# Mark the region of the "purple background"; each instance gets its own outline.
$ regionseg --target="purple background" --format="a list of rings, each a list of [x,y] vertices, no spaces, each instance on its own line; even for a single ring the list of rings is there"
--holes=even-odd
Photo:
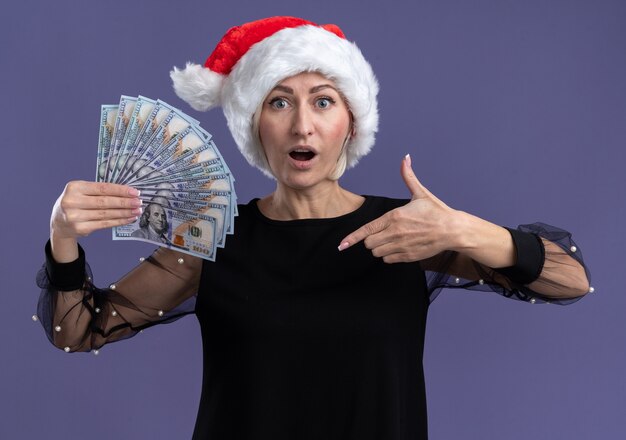
[[[360,46],[380,79],[381,126],[376,147],[342,182],[351,191],[392,196],[408,196],[399,174],[400,158],[411,151],[417,175],[430,190],[448,204],[506,226],[540,220],[572,231],[592,271],[595,292],[572,306],[532,305],[478,292],[444,292],[430,308],[425,359],[431,439],[626,439],[626,332],[623,264],[626,241],[623,227],[626,187],[626,1],[419,1],[394,4],[318,0],[295,6],[293,1],[211,3],[207,1],[18,1],[4,6],[0,32],[2,153],[2,293],[0,297],[0,438],[183,439],[191,436],[198,403],[201,375],[201,344],[198,323],[193,316],[103,348],[99,356],[63,353],[49,345],[39,324],[31,322],[38,294],[33,278],[42,261],[51,206],[69,179],[94,179],[100,104],[117,102],[122,93],[163,99],[202,121],[202,126],[211,132],[235,175],[241,202],[272,191],[273,183],[246,164],[235,148],[220,111],[199,114],[173,95],[167,71],[190,60],[202,62],[228,27],[269,15],[299,15],[320,23],[335,22]],[[117,279],[153,247],[137,242],[113,242],[106,231],[82,240],[100,286]]]

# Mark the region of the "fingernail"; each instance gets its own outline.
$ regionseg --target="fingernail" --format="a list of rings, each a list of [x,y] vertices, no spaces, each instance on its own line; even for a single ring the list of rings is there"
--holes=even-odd
[[[137,198],[140,194],[140,191],[134,188],[130,187],[128,191],[128,194],[132,196],[137,196]]]
[[[338,246],[338,250],[341,251],[349,247],[350,246],[349,242],[345,241],[347,242],[343,242]]]
[[[410,154],[406,154],[405,159],[406,162],[409,167],[411,166],[411,159]]]
[[[142,213],[142,209],[140,208],[135,208],[130,212],[133,214],[141,215],[140,214]]]

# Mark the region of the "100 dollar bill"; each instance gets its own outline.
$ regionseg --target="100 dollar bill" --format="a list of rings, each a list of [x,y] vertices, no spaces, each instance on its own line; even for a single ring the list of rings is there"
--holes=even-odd
[[[152,203],[147,205],[141,217],[134,223],[113,228],[113,240],[138,240],[152,243],[182,252],[201,257],[215,262],[215,255],[217,244],[215,240],[216,230],[216,222],[213,217],[196,214],[192,214],[174,210],[156,203]]]

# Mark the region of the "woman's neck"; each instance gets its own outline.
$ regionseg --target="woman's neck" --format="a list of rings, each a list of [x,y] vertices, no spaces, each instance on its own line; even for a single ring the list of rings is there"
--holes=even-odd
[[[291,220],[311,218],[328,218],[337,217],[353,211],[360,207],[364,200],[361,196],[352,193],[340,187],[337,181],[331,181],[324,184],[316,185],[315,187],[302,190],[287,187],[279,182],[275,191],[257,202],[258,209],[267,217],[276,220]]]

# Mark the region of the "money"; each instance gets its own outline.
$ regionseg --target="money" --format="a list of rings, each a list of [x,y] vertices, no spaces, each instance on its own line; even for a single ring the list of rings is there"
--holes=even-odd
[[[161,100],[155,100],[141,96],[135,97],[123,95],[117,105],[102,105],[101,110],[96,173],[96,181],[126,184],[138,189],[143,203],[143,213],[134,223],[113,228],[112,235],[114,240],[136,240],[145,241],[209,260],[215,261],[217,248],[224,247],[227,235],[234,233],[234,218],[238,215],[233,178],[210,133],[201,128],[198,121]]]
[[[177,190],[170,183],[159,183],[156,188],[146,187],[142,188],[140,198],[146,203],[155,197],[162,197],[169,201],[183,201],[186,203],[193,203],[199,206],[204,207],[212,203],[223,205],[227,207],[226,212],[227,216],[225,222],[225,226],[227,234],[233,234],[233,228],[234,218],[237,214],[236,209],[229,209],[233,204],[233,193],[229,191],[211,190]]]
[[[137,100],[123,141],[120,150],[117,164],[112,177],[112,180],[117,180],[119,175],[124,168],[129,157],[132,156],[134,148],[138,139],[147,120],[155,106],[156,102],[148,98],[138,96]]]
[[[98,149],[98,156],[96,174],[96,181],[103,181],[105,176],[112,139],[113,132],[115,121],[117,117],[118,107],[117,105],[101,105],[101,115],[99,136]]]
[[[109,182],[113,181],[112,176],[118,161],[118,154],[128,127],[129,122],[134,109],[137,98],[123,95],[120,99],[117,115],[113,132],[109,155],[105,175],[105,181]]]
[[[148,148],[152,140],[156,133],[160,128],[162,124],[166,124],[173,116],[172,111],[161,102],[157,101],[153,110],[150,115],[137,139],[136,144],[133,148],[133,153],[128,159],[121,173],[121,177],[118,177],[118,181],[122,182],[127,174],[133,170],[135,166],[140,167],[141,165],[141,161],[137,166],[135,163],[142,160],[143,154]]]
[[[136,223],[113,228],[113,240],[135,240],[144,241],[210,260],[214,262],[217,245],[215,234],[216,230],[216,219],[210,216],[183,211],[166,207],[168,202],[156,199],[146,205],[144,210],[148,215],[139,219]]]

